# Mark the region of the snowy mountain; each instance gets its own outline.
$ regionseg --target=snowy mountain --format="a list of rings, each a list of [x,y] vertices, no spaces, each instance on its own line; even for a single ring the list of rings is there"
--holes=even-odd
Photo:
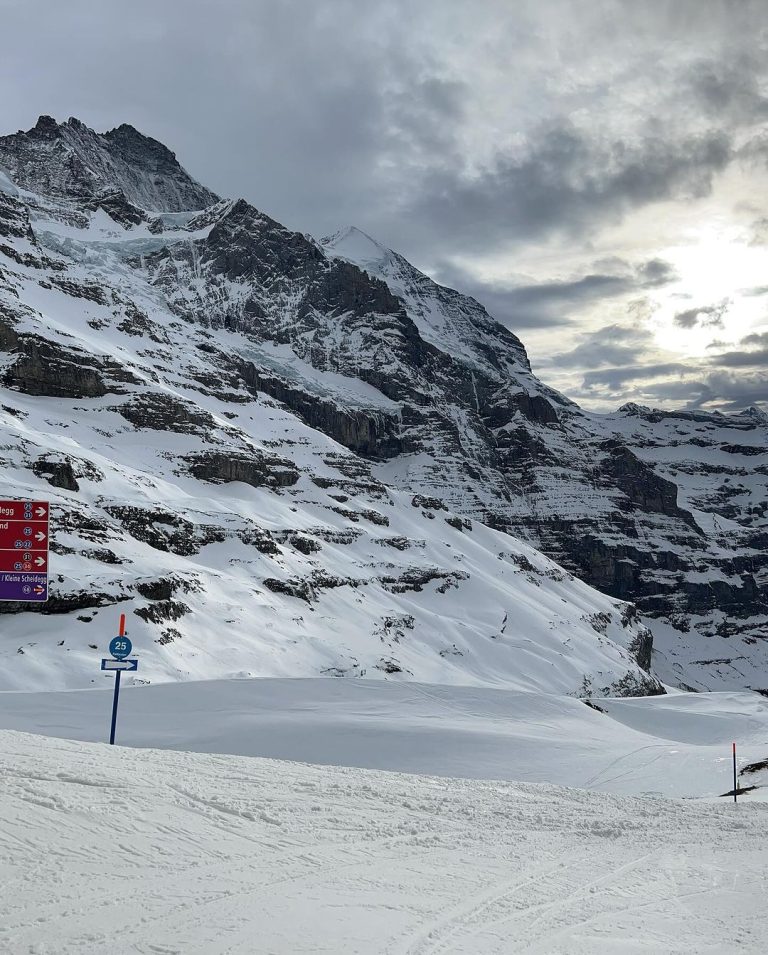
[[[147,680],[334,673],[587,694],[651,691],[650,636],[628,599],[653,618],[660,674],[672,683],[766,687],[768,660],[760,634],[766,622],[766,500],[768,424],[762,415],[674,415],[627,407],[612,417],[590,415],[534,377],[522,343],[473,300],[433,282],[400,257],[353,229],[320,242],[287,229],[242,200],[220,200],[191,179],[167,149],[128,126],[98,135],[73,119],[61,125],[44,116],[33,129],[0,139],[0,359],[5,496],[51,497],[56,525],[53,597],[39,614],[9,603],[1,648],[3,686],[88,686],[119,609],[129,609]]]
[[[768,462],[768,415],[754,407],[740,414],[658,411],[630,404],[611,415],[589,414],[533,376],[520,341],[492,320],[478,302],[433,282],[400,256],[355,229],[345,229],[322,242],[329,254],[358,265],[383,281],[403,301],[421,336],[459,361],[464,373],[463,387],[447,387],[428,412],[441,418],[443,430],[431,423],[411,446],[376,469],[381,478],[441,496],[458,511],[519,535],[599,590],[633,602],[647,615],[655,636],[655,669],[666,681],[700,689],[721,686],[765,688],[768,684]]]

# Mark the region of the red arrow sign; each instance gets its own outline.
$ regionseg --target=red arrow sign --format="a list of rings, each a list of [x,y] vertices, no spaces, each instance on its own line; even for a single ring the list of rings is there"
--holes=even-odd
[[[0,522],[7,520],[20,520],[47,521],[49,516],[49,502],[38,501],[0,500]]]
[[[48,549],[48,525],[44,524],[20,521],[0,521],[0,549]]]
[[[24,551],[23,550],[0,550],[0,572],[46,573],[48,569],[48,553],[44,550]]]

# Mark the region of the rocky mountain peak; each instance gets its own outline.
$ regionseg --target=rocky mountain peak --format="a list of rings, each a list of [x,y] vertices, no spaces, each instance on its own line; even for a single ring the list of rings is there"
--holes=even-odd
[[[744,411],[744,415],[749,417],[762,424],[768,424],[768,414],[759,408],[753,405],[748,408]]]
[[[29,132],[29,135],[36,134],[40,136],[52,137],[58,133],[59,127],[57,121],[52,117],[48,115],[40,115],[36,124]]]
[[[0,164],[19,187],[54,198],[80,200],[95,196],[106,189],[119,189],[129,202],[142,209],[160,212],[178,212],[205,208],[217,200],[217,196],[194,180],[181,166],[172,152],[159,142],[138,132],[134,127],[125,124],[100,135],[74,116],[60,124],[50,115],[41,115],[33,128],[0,138]]]
[[[380,267],[393,256],[393,252],[378,242],[365,232],[354,226],[347,226],[330,235],[321,239],[321,245],[328,251],[340,258],[345,258],[363,268],[366,263]]]
[[[102,139],[109,144],[113,151],[133,160],[138,165],[143,165],[149,172],[149,167],[154,166],[156,174],[165,175],[174,170],[182,170],[175,155],[168,147],[153,138],[143,134],[130,124],[122,124],[103,134]],[[206,190],[208,197],[212,195]]]

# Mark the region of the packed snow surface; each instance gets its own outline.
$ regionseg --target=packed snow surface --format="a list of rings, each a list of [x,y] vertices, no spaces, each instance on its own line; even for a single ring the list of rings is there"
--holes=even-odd
[[[766,806],[639,799],[542,785],[439,778],[226,756],[110,747],[2,731],[0,735],[0,951],[12,953],[115,953],[387,953],[393,955],[446,952],[499,953],[675,953],[764,952],[768,918],[763,900],[768,868]]]
[[[515,780],[590,788],[621,794],[714,799],[732,789],[731,742],[737,740],[740,769],[768,758],[768,700],[755,693],[676,694],[662,697],[599,700],[600,711],[570,697],[467,686],[441,686],[405,682],[315,678],[211,681],[129,687],[121,692],[117,742],[123,745],[274,758],[453,777]],[[110,689],[0,694],[0,728],[99,742],[107,740],[113,695]],[[747,772],[739,784],[761,787],[743,797],[751,801],[762,797],[768,773]]]

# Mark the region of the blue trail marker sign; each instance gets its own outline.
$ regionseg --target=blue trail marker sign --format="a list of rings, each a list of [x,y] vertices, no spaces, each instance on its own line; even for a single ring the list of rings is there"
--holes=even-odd
[[[132,642],[125,636],[117,636],[111,641],[109,647],[109,651],[113,658],[117,660],[122,660],[129,656],[132,650]]]
[[[119,635],[110,642],[109,648],[112,658],[101,659],[101,671],[115,671],[115,682],[109,743],[113,746],[115,737],[119,697],[121,671],[136,671],[138,667],[138,659],[126,659],[132,650],[132,644],[125,632],[125,614],[120,614]]]

